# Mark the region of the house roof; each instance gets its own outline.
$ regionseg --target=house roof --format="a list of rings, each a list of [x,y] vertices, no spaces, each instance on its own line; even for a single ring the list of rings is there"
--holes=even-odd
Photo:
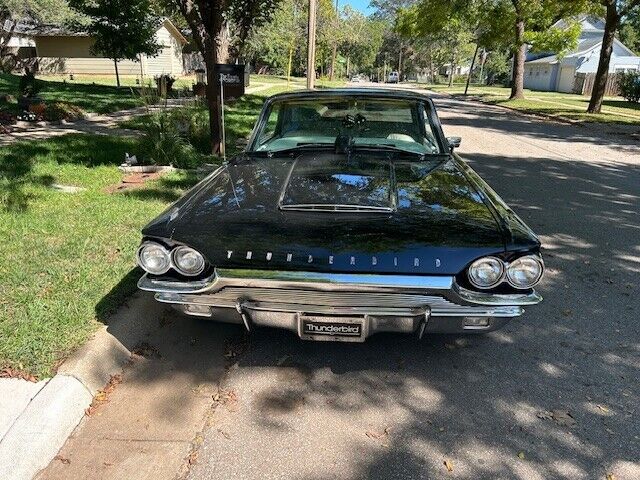
[[[581,56],[598,47],[602,44],[602,38],[582,38],[579,42],[576,48],[565,53],[563,58],[567,58]],[[552,64],[558,62],[559,60],[556,54],[549,54],[524,62],[528,64]],[[617,39],[614,39],[614,43],[628,52],[630,56],[634,56],[633,52],[629,49]]]
[[[50,24],[40,24],[30,20],[26,20],[16,23],[14,30],[14,34],[16,34],[33,37],[53,36],[76,37],[87,37],[91,35],[88,32],[80,30],[75,30],[65,26]],[[174,35],[183,45],[189,42],[175,25],[167,18],[162,19],[162,25]],[[2,27],[6,31],[10,31],[13,23],[11,20],[6,20]]]

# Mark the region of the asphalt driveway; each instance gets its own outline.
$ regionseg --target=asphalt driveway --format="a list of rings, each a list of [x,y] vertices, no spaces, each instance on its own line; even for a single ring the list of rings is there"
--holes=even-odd
[[[543,239],[548,273],[540,289],[546,300],[501,331],[478,337],[427,337],[421,344],[406,336],[380,335],[361,345],[303,343],[287,332],[263,331],[253,337],[249,349],[232,367],[222,386],[235,400],[217,408],[189,479],[222,478],[265,479],[394,478],[604,478],[613,472],[616,479],[640,478],[640,431],[639,406],[640,354],[638,280],[640,269],[640,147],[632,138],[611,136],[586,128],[534,120],[492,107],[440,98],[436,101],[447,134],[463,136],[461,153]]]
[[[91,471],[100,478],[276,479],[449,478],[606,479],[609,473],[617,480],[640,478],[640,299],[640,148],[637,139],[607,134],[608,126],[598,130],[536,120],[493,107],[438,97],[437,104],[447,134],[463,136],[460,152],[543,239],[547,274],[539,289],[546,300],[499,332],[473,337],[427,336],[420,343],[410,336],[376,335],[364,344],[306,343],[287,331],[261,330],[244,342],[241,329],[180,317],[172,311],[150,305],[149,296],[136,296],[120,315],[130,319],[121,326],[144,319],[150,328],[141,337],[143,359],[132,362],[108,400],[87,417],[40,478],[85,478]],[[140,342],[113,323],[108,330],[131,350]]]

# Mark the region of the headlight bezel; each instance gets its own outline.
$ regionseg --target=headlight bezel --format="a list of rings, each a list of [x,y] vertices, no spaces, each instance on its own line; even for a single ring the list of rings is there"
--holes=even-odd
[[[179,245],[174,248],[171,252],[171,260],[173,268],[180,274],[186,276],[198,276],[205,270],[206,266],[206,260],[202,254],[197,250],[191,247],[184,245]],[[188,271],[183,268],[179,263],[178,256],[181,252],[184,252],[189,253],[195,253],[199,259],[199,269],[192,271]]]
[[[527,254],[514,259],[506,265],[505,274],[505,281],[512,287],[519,290],[527,290],[536,286],[541,280],[544,274],[545,267],[544,262],[541,256],[534,254]],[[512,276],[509,271],[519,262],[525,261],[527,260],[533,260],[539,267],[539,272],[534,281],[530,282],[526,285],[520,285],[512,279]]]
[[[493,256],[485,256],[475,260],[468,266],[467,271],[467,278],[473,287],[483,290],[488,290],[492,289],[496,287],[502,283],[504,279],[506,270],[506,265],[504,261],[497,257]],[[478,282],[474,280],[474,276],[472,274],[472,270],[475,265],[484,261],[495,261],[500,268],[500,274],[495,282],[485,285],[477,283]]]
[[[163,245],[157,242],[153,241],[144,241],[139,247],[137,251],[137,264],[146,272],[155,275],[162,275],[168,272],[172,267],[171,252]],[[164,253],[164,256],[166,260],[164,268],[155,270],[150,269],[148,265],[143,262],[142,257],[144,250],[148,248],[157,248]]]

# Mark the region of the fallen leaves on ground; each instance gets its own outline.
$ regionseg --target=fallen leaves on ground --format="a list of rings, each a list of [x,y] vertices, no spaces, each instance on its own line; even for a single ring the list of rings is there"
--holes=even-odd
[[[608,408],[603,405],[597,404],[596,407],[600,410],[605,413],[607,413],[609,412],[609,408]]]
[[[120,374],[111,376],[109,381],[105,387],[97,392],[92,401],[91,405],[85,410],[85,414],[88,416],[92,415],[99,406],[107,402],[109,398],[109,396],[122,381],[122,375]]]
[[[234,359],[239,356],[246,352],[249,347],[249,336],[245,334],[227,340],[225,344],[225,351],[224,356],[228,359]]]
[[[380,439],[388,437],[390,429],[390,427],[385,427],[383,431],[381,432],[373,431],[375,430],[370,430],[365,433],[367,437],[375,439]]]
[[[453,463],[451,460],[445,459],[443,463],[448,472],[452,472],[453,470]]]
[[[62,463],[66,465],[70,464],[71,462],[69,459],[64,457],[60,455],[56,455],[54,458],[54,460],[60,461]]]
[[[552,411],[541,411],[535,414],[537,417],[544,420],[554,420],[558,425],[563,426],[571,427],[576,425],[576,421],[568,410],[563,410],[557,409]]]
[[[214,402],[218,403],[225,406],[228,410],[232,412],[237,411],[238,407],[238,397],[236,392],[232,389],[221,389],[212,396]]]
[[[14,369],[10,367],[5,367],[0,370],[0,378],[14,378],[26,380],[34,383],[38,381],[36,377],[28,373],[18,369]]]
[[[157,349],[157,348],[151,345],[146,342],[139,342],[131,351],[132,356],[136,357],[151,358],[161,358],[161,355]]]
[[[525,453],[521,451],[522,452],[518,452],[517,456],[522,460],[526,459],[525,458]]]
[[[227,432],[221,429],[216,430],[227,440],[231,438],[230,434]]]
[[[615,475],[611,473],[607,473],[606,476],[606,480],[616,480],[616,479]]]

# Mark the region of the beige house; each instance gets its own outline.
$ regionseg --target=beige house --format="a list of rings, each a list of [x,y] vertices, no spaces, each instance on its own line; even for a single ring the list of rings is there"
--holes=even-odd
[[[93,55],[90,51],[94,41],[87,33],[75,33],[58,27],[44,26],[24,27],[17,32],[21,38],[30,40],[32,55],[38,59],[38,73],[47,74],[108,75],[115,74],[115,68],[113,59]],[[123,60],[118,62],[119,75],[153,76],[163,74],[182,75],[183,69],[182,48],[188,41],[169,20],[165,18],[155,34],[156,40],[162,47],[156,57],[141,55],[139,61]]]

